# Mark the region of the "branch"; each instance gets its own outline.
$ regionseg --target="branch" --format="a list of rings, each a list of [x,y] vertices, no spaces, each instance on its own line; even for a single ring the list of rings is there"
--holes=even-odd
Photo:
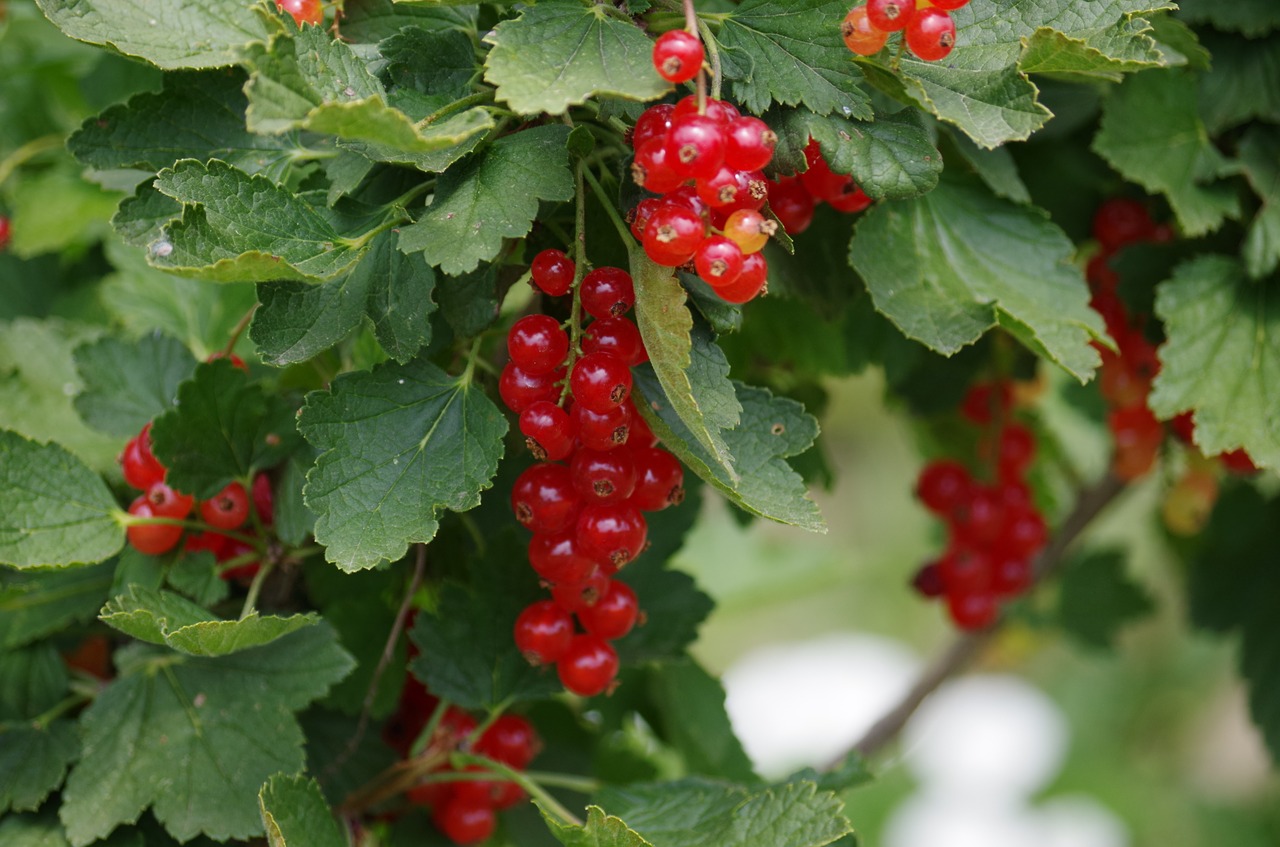
[[[845,758],[851,752],[866,757],[874,754],[896,738],[910,718],[925,700],[946,681],[963,670],[984,650],[1001,628],[1001,621],[985,631],[960,634],[950,646],[921,676],[901,700],[869,729],[849,750],[837,757],[831,767]],[[1125,483],[1109,473],[1095,484],[1080,491],[1073,508],[1034,563],[1036,586],[1061,568],[1067,549],[1093,519],[1123,491]]]

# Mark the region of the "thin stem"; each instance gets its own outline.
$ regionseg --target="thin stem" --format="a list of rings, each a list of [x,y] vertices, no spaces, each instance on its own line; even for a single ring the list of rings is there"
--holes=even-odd
[[[410,751],[410,757],[416,757],[421,756],[435,734],[450,704],[448,700],[441,697],[427,723],[412,745]]]
[[[711,68],[711,85],[710,98],[717,100],[721,99],[722,81],[722,71],[721,60],[717,42],[708,24],[699,17],[697,21],[698,30],[707,52]]]
[[[486,90],[460,99],[447,104],[419,121],[415,124],[415,128],[422,129],[428,126],[444,117],[463,110],[492,100],[494,96],[494,90]]]
[[[249,324],[259,304],[255,303],[241,318],[231,332],[229,340],[222,350],[222,357],[230,359],[233,350],[239,339]]]
[[[698,110],[698,114],[705,115],[707,100],[707,82],[705,70],[700,67],[696,79],[696,91]],[[683,0],[683,10],[685,18],[685,29],[691,34],[698,35],[698,20],[693,0]]]
[[[31,726],[39,730],[45,730],[53,721],[75,708],[94,699],[84,692],[77,692],[70,695],[46,711],[30,721]]]
[[[559,802],[538,783],[534,781],[526,774],[489,758],[472,754],[458,753],[450,757],[454,767],[461,769],[469,765],[476,765],[517,784],[526,791],[529,795],[567,823],[576,826],[583,826],[583,821]]]
[[[202,521],[162,517],[140,517],[121,511],[118,518],[124,526],[139,525],[165,525],[178,526],[203,532],[212,531],[216,533],[238,541],[252,547],[262,555],[266,554],[266,545],[263,539],[250,535],[228,530],[218,529]]]
[[[61,147],[64,142],[64,136],[57,134],[51,134],[31,140],[16,149],[0,163],[0,184],[4,183],[12,174],[19,167],[27,161],[47,151]]]
[[[565,366],[566,375],[571,374],[579,353],[582,334],[582,324],[581,283],[586,271],[587,264],[586,249],[586,200],[584,176],[587,172],[586,163],[580,159],[575,163],[575,219],[574,250],[575,272],[572,287],[572,303],[570,319],[570,344]],[[559,401],[562,406],[568,399],[570,392],[570,382],[567,375]]]
[[[259,570],[252,580],[239,617],[243,620],[255,611],[255,606],[263,584],[274,569],[275,565],[274,561],[266,560],[262,564]]]
[[[361,711],[355,732],[342,751],[326,769],[325,776],[329,776],[349,759],[359,746],[367,730],[381,677],[394,656],[396,646],[403,632],[413,600],[424,578],[426,561],[426,545],[419,542],[416,546],[414,569],[404,597],[395,617],[389,634],[362,703]]]
[[[557,787],[592,796],[600,790],[601,784],[598,780],[574,775],[548,772],[526,771],[525,775],[531,780],[545,787]]]
[[[868,730],[850,749],[836,758],[831,767],[840,762],[852,751],[864,756],[873,755],[897,737],[907,722],[925,700],[946,681],[969,665],[993,639],[1003,624],[1003,620],[984,631],[959,635],[939,658],[930,665],[902,699]],[[1080,534],[1125,488],[1125,483],[1109,473],[1093,485],[1079,492],[1074,507],[1033,563],[1036,586],[1042,583],[1062,566],[1067,549]]]
[[[510,700],[505,700],[491,711],[482,722],[478,723],[474,730],[468,735],[467,742],[465,746],[469,748],[473,747],[484,734],[506,710],[510,704]]]
[[[584,169],[583,175],[597,196],[628,250],[636,244],[630,229],[617,211],[604,188],[590,169]]]

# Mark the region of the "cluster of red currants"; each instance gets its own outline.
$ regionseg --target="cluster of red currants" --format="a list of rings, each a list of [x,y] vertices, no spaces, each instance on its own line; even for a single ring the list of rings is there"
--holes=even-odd
[[[543,745],[529,720],[514,714],[502,714],[476,735],[477,720],[465,711],[449,704],[445,709],[419,756],[442,764],[426,774],[426,780],[406,790],[406,799],[415,806],[430,807],[433,822],[438,830],[456,844],[477,844],[490,838],[496,826],[496,812],[514,806],[527,796],[520,786],[508,780],[475,778],[468,774],[484,772],[480,766],[467,767],[465,776],[460,776],[448,762],[449,755],[458,750],[484,756],[518,771],[526,770]],[[414,677],[408,676],[396,711],[384,727],[383,738],[402,758],[408,759],[418,738],[426,729],[440,701]]]
[[[691,95],[674,104],[658,104],[647,109],[637,121],[631,140],[635,154],[632,166],[633,177],[640,186],[658,196],[642,199],[631,214],[631,229],[651,260],[666,267],[689,266],[727,302],[744,303],[763,292],[767,278],[767,263],[761,251],[778,225],[761,213],[767,199],[767,182],[761,170],[771,161],[778,141],[774,132],[759,118],[741,115],[733,105],[710,98],[700,113],[696,95]]]
[[[907,48],[922,61],[938,61],[950,54],[956,42],[956,26],[949,12],[967,5],[970,0],[928,0],[921,4],[914,0],[867,0],[867,2],[850,10],[841,26],[841,32],[847,47],[856,54],[866,56],[875,55],[884,47],[891,33],[901,31]]]
[[[630,274],[618,268],[599,267],[584,275],[577,291],[584,311],[594,319],[583,331],[580,356],[564,327],[547,315],[535,314],[516,320],[507,337],[509,360],[498,385],[505,404],[519,415],[519,427],[538,463],[524,470],[512,488],[512,505],[519,522],[534,533],[528,548],[529,563],[551,590],[552,598],[529,605],[516,620],[514,635],[517,648],[533,664],[555,664],[562,684],[577,695],[594,696],[611,688],[618,669],[618,657],[609,642],[628,634],[641,615],[633,590],[613,575],[642,551],[648,538],[644,512],[660,510],[683,500],[683,470],[675,456],[656,446],[656,439],[631,402],[632,366],[648,359],[638,329],[625,314],[635,301]],[[533,259],[533,284],[552,297],[569,293],[576,275],[576,265],[561,251],[546,250]],[[584,632],[575,633],[574,617]]]
[[[159,518],[172,520],[176,523],[132,523],[127,528],[127,540],[138,551],[150,555],[159,555],[174,549],[183,537],[184,527],[176,522],[184,520],[197,508],[205,529],[186,535],[185,549],[191,552],[210,551],[223,566],[218,573],[225,579],[253,577],[260,567],[255,547],[223,533],[240,529],[250,517],[250,510],[254,508],[263,526],[273,523],[273,501],[269,477],[260,473],[254,478],[251,492],[247,492],[241,483],[233,481],[212,497],[197,504],[194,497],[174,490],[164,482],[168,471],[152,453],[149,422],[125,447],[118,459],[125,480],[130,486],[143,492],[129,506],[128,513],[137,518]]]
[[[1029,427],[1009,419],[1012,406],[1012,389],[1008,381],[981,383],[970,390],[961,409],[962,416],[988,433],[978,451],[992,468],[994,480],[987,484],[975,478],[964,464],[950,459],[935,460],[924,466],[917,480],[916,495],[927,509],[946,522],[950,542],[941,557],[923,566],[914,576],[913,585],[925,597],[944,597],[951,618],[960,629],[971,631],[985,628],[997,620],[1000,603],[1024,593],[1034,581],[1033,561],[1047,541],[1047,527],[1033,500],[1025,475],[1034,461],[1038,442]]]
[[[856,213],[864,210],[872,204],[872,200],[856,183],[851,176],[835,173],[823,157],[818,142],[811,138],[805,149],[807,169],[799,174],[768,182],[768,205],[789,235],[797,235],[807,229],[812,221],[817,204],[825,202],[842,213]]]

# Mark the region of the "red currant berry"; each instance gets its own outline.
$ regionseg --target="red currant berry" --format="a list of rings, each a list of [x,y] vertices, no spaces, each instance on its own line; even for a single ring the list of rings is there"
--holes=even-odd
[[[270,525],[274,523],[274,508],[272,487],[270,478],[266,474],[260,473],[254,477],[251,494],[254,508],[263,524]]]
[[[653,63],[660,76],[671,83],[682,83],[694,78],[701,68],[705,57],[703,45],[697,36],[685,30],[674,30],[665,33],[658,38],[653,48]]]
[[[507,346],[512,363],[526,374],[539,375],[550,373],[562,364],[568,353],[570,344],[568,335],[555,319],[547,315],[535,314],[521,318],[513,324],[507,335]]]
[[[997,550],[992,563],[990,588],[999,597],[1012,597],[1022,594],[1030,588],[1033,580],[1031,562],[1028,558],[1009,555]]]
[[[636,239],[642,241],[649,222],[654,212],[664,204],[664,200],[657,198],[646,198],[638,203],[632,214],[630,228],[633,235]]]
[[[1144,404],[1128,408],[1115,410],[1108,415],[1108,426],[1112,433],[1115,443],[1115,451],[1112,462],[1112,472],[1122,480],[1132,481],[1146,474],[1155,464],[1163,438],[1163,428]]]
[[[905,30],[905,43],[913,54],[924,61],[938,61],[949,55],[955,45],[956,33],[955,24],[949,13],[941,9],[929,7],[917,11],[910,19]]]
[[[700,216],[685,207],[670,203],[665,203],[651,215],[643,239],[643,246],[646,253],[654,262],[667,267],[676,267],[689,261],[706,235],[706,225]]]
[[[438,830],[456,844],[463,845],[477,844],[490,838],[496,827],[496,814],[491,804],[465,795],[460,796],[455,793],[432,810],[432,821]]]
[[[618,407],[598,413],[585,408],[580,405],[575,405],[572,414],[578,425],[578,436],[584,447],[602,452],[618,448],[628,443],[630,431],[638,417],[633,415],[627,403]]]
[[[248,366],[242,358],[236,354],[232,353],[229,357],[232,366],[246,373],[250,372]],[[211,362],[228,357],[224,351],[217,351],[206,357],[206,362]]]
[[[147,423],[137,437],[128,442],[119,459],[125,481],[134,488],[145,491],[155,484],[163,481],[167,470],[155,457],[151,450],[150,431],[150,423]]]
[[[164,483],[156,483],[147,490],[145,497],[152,510],[152,514],[158,517],[165,517],[177,519],[186,518],[191,512],[195,502],[192,496],[177,492]]]
[[[663,199],[665,203],[680,206],[692,212],[704,221],[708,219],[712,208],[699,196],[697,186],[686,184],[666,194]]]
[[[866,7],[867,18],[871,25],[884,32],[894,32],[904,29],[915,14],[916,8],[915,0],[867,0]]]
[[[140,552],[149,555],[157,555],[167,552],[177,545],[183,531],[181,526],[165,524],[139,524],[129,524],[126,531],[129,543]],[[127,512],[137,518],[164,517],[155,513],[146,495],[134,499]]]
[[[539,461],[561,461],[572,453],[576,436],[576,425],[568,413],[551,401],[541,400],[534,403],[519,414],[519,428],[526,437],[526,445]]]
[[[683,470],[679,460],[669,452],[660,448],[638,446],[631,449],[636,478],[635,488],[631,496],[630,504],[644,512],[659,511],[673,505],[677,505],[684,500]]]
[[[500,716],[482,733],[475,746],[476,752],[521,771],[526,769],[541,749],[542,742],[531,723],[523,717],[508,713]]]
[[[577,266],[564,252],[557,249],[548,249],[542,251],[535,256],[531,266],[531,277],[534,285],[549,296],[561,296],[569,292],[572,286]]]
[[[785,177],[775,183],[769,183],[768,192],[769,207],[789,235],[794,236],[804,232],[811,224],[815,210],[815,203],[813,197],[798,177]]]
[[[635,408],[632,401],[628,400],[626,407],[630,414],[630,436],[629,443],[637,447],[649,447],[657,445],[658,440],[645,420]]]
[[[606,640],[614,640],[623,637],[630,632],[638,620],[639,612],[638,600],[632,587],[613,579],[595,604],[577,612],[577,616],[584,629],[590,634]]]
[[[847,214],[851,214],[863,211],[871,206],[873,201],[851,178],[847,178],[841,193],[837,196],[827,198],[827,202],[837,211]]]
[[[549,600],[534,602],[520,613],[515,623],[514,638],[517,648],[530,663],[536,665],[552,664],[558,660],[568,648],[573,635],[573,623],[571,614]]]
[[[323,24],[324,18],[323,9],[320,0],[277,0],[278,7],[292,16],[298,26],[305,24],[318,25]]]
[[[513,486],[511,498],[513,510],[519,522],[535,534],[556,533],[572,525],[581,507],[580,497],[574,489],[568,467],[556,464],[544,463],[531,466],[520,474]]]
[[[727,126],[741,115],[735,106],[729,102],[708,97],[706,101],[705,115],[723,126]],[[672,120],[679,117],[699,114],[698,97],[694,94],[690,94],[678,101],[672,114]]]
[[[1155,225],[1144,205],[1136,200],[1117,197],[1104,201],[1096,211],[1093,222],[1093,234],[1104,250],[1110,252],[1133,243],[1149,240],[1153,237]]]
[[[231,482],[213,497],[200,503],[200,513],[205,522],[218,529],[233,530],[241,526],[248,517],[250,508],[249,496],[240,482]]]
[[[959,546],[947,551],[938,562],[939,572],[947,593],[951,594],[984,591],[990,586],[992,577],[991,562],[988,556],[974,548]]]
[[[911,584],[915,591],[923,597],[928,598],[934,598],[942,596],[945,592],[945,582],[942,575],[940,563],[936,561],[924,564],[913,576]]]
[[[957,461],[942,459],[928,463],[921,471],[917,481],[915,492],[917,497],[930,512],[942,516],[951,515],[968,498],[974,485],[972,478],[966,468]]]
[[[742,271],[734,281],[715,290],[718,296],[727,302],[738,304],[744,303],[763,293],[766,289],[768,266],[762,253],[752,253],[744,258]]]
[[[994,594],[987,591],[973,593],[948,593],[947,598],[948,611],[955,625],[964,631],[975,631],[984,629],[995,623],[999,613],[998,603]]]
[[[559,398],[561,390],[558,384],[563,378],[563,370],[558,370],[545,374],[529,374],[510,361],[504,368],[499,380],[499,393],[505,405],[518,414],[522,413],[536,402],[543,401],[553,402]]]
[[[1013,422],[1003,428],[998,437],[998,474],[1001,479],[1016,479],[1024,476],[1034,462],[1037,446],[1036,438],[1029,428],[1019,422]]]
[[[740,209],[730,215],[723,228],[724,236],[738,245],[743,254],[751,254],[759,252],[767,243],[770,236],[776,232],[776,223],[766,219],[757,211],[749,209]]]
[[[664,138],[669,129],[675,108],[672,104],[656,104],[645,111],[637,121],[633,130],[631,141],[633,149],[638,149],[650,140]]]
[[[1039,552],[1047,541],[1048,534],[1046,525],[1040,514],[1032,508],[1011,509],[1000,529],[999,536],[996,540],[996,547],[1003,553],[1013,557],[1028,558]]]
[[[564,582],[553,584],[552,589],[552,600],[564,610],[578,614],[597,603],[608,587],[609,578],[598,566],[583,581],[572,583]]]
[[[228,536],[210,531],[192,533],[187,536],[184,543],[184,549],[190,553],[209,552],[213,554],[216,560],[221,561],[227,558],[225,554],[228,550],[231,540]]]
[[[1194,444],[1194,434],[1195,430],[1194,415],[1192,411],[1186,411],[1172,418],[1168,423],[1169,428],[1173,433],[1183,444],[1190,445]]]
[[[841,26],[841,32],[844,42],[849,50],[857,55],[870,56],[880,51],[887,41],[889,33],[874,27],[869,20],[865,6],[857,6],[848,13]]]
[[[608,690],[616,677],[619,663],[616,653],[610,645],[596,636],[584,634],[574,636],[569,648],[557,663],[557,670],[561,683],[572,693],[585,697],[595,696]]]
[[[704,240],[695,255],[695,267],[699,276],[714,288],[724,287],[735,281],[741,273],[745,257],[738,244],[723,236],[712,236]]]
[[[603,352],[612,354],[631,367],[646,361],[648,357],[640,333],[634,322],[625,317],[606,317],[595,321],[586,329],[582,342],[583,353]]]
[[[624,361],[608,353],[590,353],[581,357],[575,364],[570,377],[570,383],[576,404],[590,411],[605,412],[622,405],[630,395],[632,384],[632,374]]]
[[[684,178],[704,179],[713,176],[724,162],[726,139],[724,126],[714,119],[703,115],[692,114],[674,117],[666,141],[667,161],[672,171]]]
[[[650,140],[637,149],[632,164],[632,176],[637,185],[658,194],[664,194],[674,190],[685,182],[686,177],[677,173],[671,166],[673,157],[668,154],[668,135]]]
[[[778,140],[777,136],[764,121],[752,116],[745,116],[733,121],[728,127],[725,162],[732,169],[754,171],[765,167],[772,159]]]
[[[592,317],[603,318],[625,314],[635,302],[635,295],[632,277],[627,271],[615,267],[601,267],[590,272],[583,279],[580,292],[583,309]]]
[[[647,524],[639,510],[631,504],[592,504],[583,508],[577,523],[577,539],[581,549],[598,561],[609,563],[615,568],[621,568],[640,554],[645,545],[647,537]]]
[[[582,551],[577,540],[575,527],[560,532],[534,535],[528,546],[528,556],[531,567],[541,578],[553,584],[583,582],[597,569],[595,560]]]
[[[1012,408],[1012,386],[1005,380],[993,382],[979,382],[970,387],[961,403],[960,415],[972,423],[982,426],[989,424],[994,417],[1002,419],[1006,417]]]
[[[610,503],[621,502],[631,496],[636,484],[636,472],[630,450],[613,450],[602,452],[582,448],[575,453],[570,463],[570,471],[575,488],[583,498],[584,503]]]
[[[976,485],[971,488],[969,496],[952,514],[952,529],[956,538],[977,548],[984,548],[992,543],[999,533],[1005,517],[1005,508],[997,490],[986,486]]]
[[[1238,448],[1231,451],[1220,454],[1218,459],[1226,469],[1235,474],[1246,475],[1257,473],[1259,469],[1245,449]]]

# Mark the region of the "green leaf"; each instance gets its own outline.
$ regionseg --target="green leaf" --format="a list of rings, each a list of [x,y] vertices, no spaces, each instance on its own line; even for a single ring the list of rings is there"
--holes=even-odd
[[[204,608],[226,599],[230,591],[230,584],[219,576],[216,559],[210,551],[191,552],[183,550],[181,554],[171,563],[165,575],[167,583],[178,592],[190,598]]]
[[[455,30],[433,31],[418,27],[408,27],[379,43],[379,52],[387,64],[384,73],[396,88],[408,89],[424,95],[444,97],[454,100],[464,97],[472,92],[472,82],[477,72],[475,46],[466,33]]]
[[[224,620],[217,618],[200,606],[174,593],[131,586],[127,595],[117,596],[105,605],[98,618],[118,630],[146,642],[167,646],[187,655],[211,657],[222,656],[265,645],[291,633],[318,623],[320,617],[313,613],[281,617],[272,615],[260,616],[255,610],[237,620]]]
[[[159,192],[151,183],[143,182],[136,187],[134,195],[122,200],[110,222],[124,243],[134,247],[145,247],[161,236],[165,226],[179,218],[182,212],[182,204]]]
[[[56,720],[42,727],[27,723],[6,727],[0,723],[0,819],[9,812],[32,811],[38,809],[48,796],[62,784],[71,761],[80,753],[80,747],[74,722],[64,720]],[[14,843],[6,839],[2,842],[8,845]]]
[[[259,811],[270,847],[346,847],[347,842],[325,800],[315,779],[298,775],[275,774],[265,782],[258,794]]]
[[[571,0],[546,0],[523,9],[521,16],[503,22],[484,38],[492,46],[486,61],[486,80],[497,87],[497,96],[519,114],[547,113],[557,115],[596,96],[608,95],[646,102],[661,96],[671,87],[656,72],[652,59],[653,42],[635,25],[602,6]]]
[[[801,782],[755,791],[731,784],[695,779],[608,788],[598,796],[599,804],[657,847],[791,847],[822,847],[852,832],[852,828],[842,812],[843,803],[831,792],[820,792],[813,782]]]
[[[290,545],[301,546],[314,531],[315,516],[305,505],[303,494],[306,474],[314,464],[316,454],[308,445],[291,455],[280,473],[274,496],[275,528],[281,540]]]
[[[1253,119],[1259,119],[1272,123],[1280,122],[1280,86],[1262,81],[1280,78],[1280,34],[1263,39],[1249,39],[1210,31],[1202,34],[1205,47],[1212,52],[1212,67],[1198,76],[1198,108],[1209,132],[1214,135]]]
[[[0,430],[0,562],[21,568],[41,565],[62,566],[100,562],[117,553],[124,544],[124,527],[118,520],[119,510],[104,482],[79,459],[55,443],[41,444],[7,430]]]
[[[642,366],[635,370],[635,385],[641,396],[635,404],[666,447],[674,453],[696,474],[726,495],[731,502],[748,512],[782,523],[797,526],[815,532],[826,532],[826,525],[816,505],[809,497],[803,480],[785,461],[786,457],[799,454],[811,446],[818,433],[817,421],[797,402],[773,396],[769,391],[734,382],[735,392],[742,409],[740,425],[724,432],[725,442],[735,458],[734,467],[740,476],[732,478],[692,437],[672,408],[651,368]]]
[[[1156,70],[1133,75],[1113,90],[1104,103],[1100,126],[1092,148],[1124,176],[1152,192],[1165,194],[1186,236],[1201,236],[1218,228],[1225,218],[1239,216],[1238,197],[1229,186],[1212,182],[1227,172],[1227,162],[1213,145],[1197,112],[1196,78],[1183,70]]]
[[[880,205],[867,212],[858,224],[850,249],[850,262],[865,281],[877,308],[907,335],[948,356],[1000,325],[1037,353],[1053,361],[1083,383],[1100,362],[1089,341],[1104,334],[1100,316],[1088,307],[1088,291],[1079,269],[1070,263],[1075,249],[1066,236],[1039,211],[1001,200],[973,183],[945,180],[932,193],[908,202]]]
[[[752,783],[757,779],[751,762],[734,733],[725,709],[725,692],[719,681],[690,658],[683,661],[660,665],[650,673],[650,692],[659,716],[662,736],[682,755],[687,771],[692,774],[722,778],[743,783]]]
[[[1164,322],[1167,339],[1160,349],[1161,367],[1148,402],[1154,412],[1164,420],[1186,410],[1195,410],[1196,443],[1207,456],[1243,447],[1259,467],[1280,468],[1280,387],[1273,376],[1280,367],[1280,302],[1271,286],[1250,282],[1238,262],[1228,257],[1205,255],[1182,264],[1157,291],[1156,313]]]
[[[399,246],[405,253],[423,252],[428,263],[452,275],[468,272],[499,254],[504,238],[517,238],[529,233],[540,201],[572,199],[574,191],[566,147],[569,128],[558,124],[531,128],[499,139],[478,155],[445,172],[439,179],[433,201],[417,224],[401,229]]]
[[[650,843],[632,830],[619,818],[608,815],[598,806],[592,805],[587,808],[587,821],[583,827],[564,823],[550,813],[541,804],[537,804],[552,835],[565,847],[653,847]]]
[[[159,173],[154,185],[161,192],[184,205],[181,219],[165,225],[160,239],[149,244],[149,260],[154,267],[215,282],[259,282],[283,279],[323,280],[334,277],[359,260],[366,248],[358,241],[340,235],[331,222],[305,200],[261,175],[250,175],[224,162],[184,160]]]
[[[404,364],[431,340],[430,319],[436,308],[433,297],[437,276],[419,254],[405,255],[396,249],[394,233],[386,232],[375,237],[365,258],[345,276],[317,287],[291,281],[259,285],[260,308],[256,311],[249,332],[265,361],[279,366],[306,361],[337,344],[355,329],[367,313],[380,343],[391,357]]]
[[[178,490],[188,492],[201,499],[211,497],[233,479],[249,480],[254,472],[277,465],[296,448],[300,440],[294,426],[295,409],[283,396],[269,394],[226,358],[199,364],[193,377],[179,386],[177,406],[155,419],[151,433],[154,454],[168,469],[167,482]]]
[[[762,114],[773,103],[792,106],[802,104],[820,116],[839,111],[845,117],[871,119],[870,97],[863,91],[838,26],[849,9],[844,0],[745,0],[726,16],[717,35],[725,74],[733,97],[754,114]]]
[[[157,330],[177,337],[201,360],[222,349],[236,324],[256,302],[254,289],[248,286],[214,286],[164,273],[147,266],[144,252],[112,240],[106,243],[106,253],[117,271],[104,279],[100,292],[103,303],[112,318],[133,333],[139,335]]]
[[[68,147],[78,160],[100,170],[131,168],[157,172],[181,159],[221,159],[249,174],[260,172],[276,180],[283,177],[299,144],[295,137],[269,137],[245,129],[244,73],[217,71],[211,72],[182,72],[165,75],[163,92],[138,94],[125,104],[116,105],[88,120],[67,140]]]
[[[646,551],[639,560],[630,564],[619,578],[633,588],[646,618],[645,625],[637,627],[615,644],[617,652],[624,663],[629,664],[645,661],[663,661],[679,656],[696,640],[699,627],[712,611],[714,604],[710,597],[698,588],[692,577],[681,571],[666,567],[668,553]],[[655,539],[662,516],[649,514],[650,540]]]
[[[110,47],[126,55],[144,59],[164,69],[221,67],[235,63],[243,46],[267,37],[271,26],[268,18],[258,14],[252,4],[195,0],[159,5],[130,2],[126,0],[39,0],[38,5],[48,18],[71,38]]]
[[[1114,647],[1118,631],[1132,621],[1150,614],[1155,605],[1148,592],[1127,575],[1125,555],[1118,551],[1101,551],[1085,555],[1068,567],[1062,578],[1057,613],[1063,629],[1081,643],[1097,649],[1106,650]]]
[[[67,670],[55,648],[48,642],[26,648],[0,654],[0,722],[20,722],[34,719],[57,704],[66,693],[68,682]]]
[[[11,814],[0,817],[0,842],[7,847],[70,847],[54,811],[51,809],[39,815],[23,815]],[[127,847],[139,847],[136,843]]]
[[[769,115],[767,119],[797,166],[810,137],[818,141],[825,159],[835,172],[852,175],[859,186],[874,199],[906,199],[928,192],[935,187],[942,170],[942,157],[930,140],[914,110],[905,110],[895,115],[881,115],[874,121],[851,120],[837,115],[819,116],[805,109],[792,109]]]
[[[1000,147],[989,150],[978,147],[968,136],[958,132],[951,132],[950,137],[957,151],[978,177],[996,196],[1021,204],[1031,203],[1031,195],[1018,172],[1017,166],[1008,148]]]
[[[476,24],[476,7],[472,5],[454,9],[444,8],[437,4],[418,6],[396,0],[345,0],[342,27],[343,36],[357,42],[376,43],[395,35],[407,27],[412,27],[435,31],[454,28],[474,31]]]
[[[1275,761],[1280,761],[1280,630],[1275,625],[1276,597],[1280,595],[1280,571],[1273,566],[1272,554],[1280,540],[1276,534],[1280,523],[1280,501],[1265,498],[1251,486],[1239,485],[1226,488],[1190,562],[1188,589],[1190,619],[1196,626],[1241,637],[1240,669],[1247,685],[1250,711]]]
[[[406,365],[384,364],[369,372],[345,374],[334,381],[329,391],[309,394],[299,421],[300,431],[322,453],[307,478],[306,503],[317,514],[316,541],[326,546],[326,558],[346,570],[359,570],[402,557],[411,543],[430,541],[436,533],[440,508],[463,511],[478,505],[480,492],[492,484],[508,425],[503,415],[466,374],[455,379],[427,361],[416,360]]]
[[[361,715],[365,708],[365,702],[388,639],[400,600],[407,589],[404,571],[398,569],[382,568],[351,574],[326,565],[308,569],[306,574],[307,594],[329,624],[337,630],[341,644],[357,661],[356,669],[330,692],[323,705],[351,715]],[[384,718],[396,708],[407,665],[404,641],[395,644],[391,662],[382,673],[376,693],[369,706],[369,715],[376,719]]]
[[[679,419],[685,430],[707,456],[713,466],[729,480],[737,481],[733,456],[721,431],[738,425],[741,406],[728,379],[728,365],[723,353],[706,330],[694,331],[693,317],[687,306],[687,294],[671,269],[657,265],[637,246],[630,251],[630,264],[636,295],[636,320],[650,358],[650,365],[668,402],[667,406]]]
[[[82,622],[93,618],[103,603],[111,586],[115,562],[110,561],[87,567],[53,571],[36,570],[20,572],[0,570],[0,651],[12,650],[66,628],[73,622]]]
[[[1179,16],[1193,24],[1209,24],[1220,30],[1239,32],[1250,37],[1256,37],[1280,28],[1280,9],[1270,0],[1238,0],[1227,5],[1214,0],[1179,0]]]
[[[1249,129],[1239,143],[1239,158],[1242,169],[1252,188],[1262,200],[1262,205],[1248,227],[1242,251],[1246,269],[1252,278],[1259,279],[1273,272],[1280,264],[1280,133],[1274,129],[1257,126]]]
[[[178,386],[191,375],[196,363],[190,352],[181,342],[165,335],[153,334],[131,342],[110,336],[79,347],[74,353],[76,368],[86,388],[74,398],[75,408],[86,423],[100,431],[123,437],[135,436],[144,425],[171,406],[176,399]]]
[[[29,258],[45,252],[60,251],[73,254],[81,253],[102,237],[121,195],[115,191],[109,191],[82,178],[79,167],[68,157],[60,156],[56,164],[31,174],[20,171],[22,178],[14,180],[7,191],[6,206],[13,219],[9,249],[20,257]]]
[[[217,840],[249,838],[263,833],[255,794],[271,774],[297,772],[303,767],[302,733],[292,713],[318,698],[353,667],[350,657],[338,647],[332,630],[321,625],[296,632],[269,645],[218,658],[188,658],[147,648],[133,650],[127,672],[101,692],[81,716],[85,750],[67,780],[60,814],[73,847],[82,847],[110,833],[118,824],[135,821],[148,806],[173,837],[183,842],[202,832]]]

